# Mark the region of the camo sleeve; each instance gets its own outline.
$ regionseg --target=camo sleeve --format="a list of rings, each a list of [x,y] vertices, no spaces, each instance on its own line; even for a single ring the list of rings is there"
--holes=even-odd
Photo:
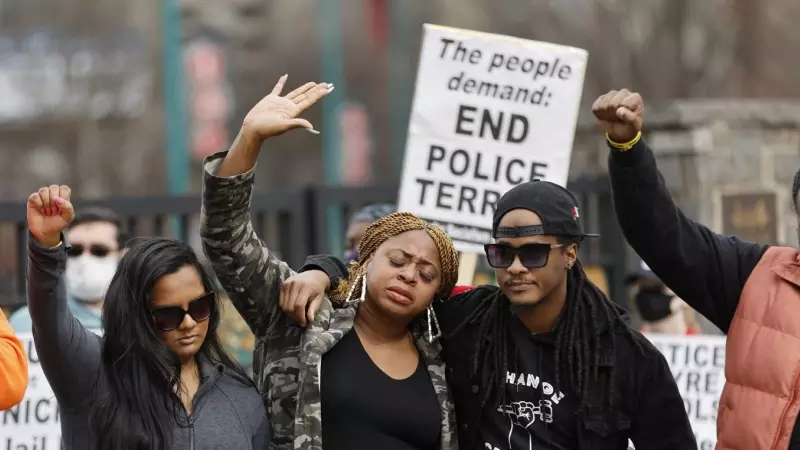
[[[250,219],[250,206],[254,182],[254,169],[237,176],[223,178],[216,176],[227,151],[208,156],[204,162],[201,219],[200,231],[203,249],[223,287],[238,311],[256,336],[263,336],[283,315],[279,308],[279,289],[282,281],[294,274],[287,264],[277,258],[257,236]]]

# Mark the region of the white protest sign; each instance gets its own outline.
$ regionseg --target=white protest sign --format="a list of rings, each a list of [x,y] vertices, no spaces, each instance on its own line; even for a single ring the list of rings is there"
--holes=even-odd
[[[483,244],[491,242],[490,230],[495,203],[502,194],[517,184],[538,179],[566,185],[588,54],[586,50],[505,36],[425,24],[409,128],[398,206],[399,210],[411,212],[442,226],[455,242],[459,251],[483,252]]]
[[[29,382],[24,398],[20,404],[5,411],[0,411],[0,450],[57,450],[61,448],[61,419],[58,405],[53,392],[42,370],[34,344],[32,333],[16,333],[22,343],[28,358],[29,372]],[[92,330],[97,334],[101,332]]]
[[[724,371],[726,344],[726,337],[713,335],[705,336],[691,336],[652,334],[646,334],[647,338],[663,353],[670,367],[684,402],[688,416],[696,437],[699,450],[714,450],[716,443],[716,425],[719,400],[725,381]]]

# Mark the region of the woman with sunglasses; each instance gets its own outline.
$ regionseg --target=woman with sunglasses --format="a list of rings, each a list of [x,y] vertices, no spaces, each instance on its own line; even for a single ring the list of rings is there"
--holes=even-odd
[[[579,246],[591,235],[584,232],[577,200],[566,188],[544,181],[523,183],[506,192],[497,203],[491,228],[495,243],[484,245],[488,263],[494,268],[499,286],[482,285],[435,304],[443,334],[442,352],[459,422],[459,443],[462,449],[495,448],[528,449],[577,449],[614,450],[626,449],[630,439],[638,449],[663,450],[698,448],[682,398],[665,357],[643,336],[627,325],[627,313],[589,280],[578,258]],[[314,315],[316,306],[305,301],[331,283],[323,273],[307,287],[295,286],[295,292],[305,292],[286,301],[293,306],[283,310],[291,315]],[[333,258],[315,257],[316,269],[326,269],[334,278],[347,278]]]
[[[29,197],[27,208],[28,224],[30,229],[27,296],[33,322],[34,340],[43,370],[53,389],[62,413],[62,441],[66,449],[93,450],[245,449],[260,450],[267,447],[269,429],[262,401],[253,383],[225,353],[217,336],[220,310],[211,282],[191,248],[182,243],[166,239],[143,239],[130,249],[121,260],[107,291],[102,318],[104,337],[97,336],[83,327],[68,310],[64,274],[68,245],[61,232],[75,219],[68,186],[43,187]]]

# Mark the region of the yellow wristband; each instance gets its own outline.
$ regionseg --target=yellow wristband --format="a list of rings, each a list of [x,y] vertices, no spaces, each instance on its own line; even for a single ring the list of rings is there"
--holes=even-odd
[[[635,138],[628,142],[624,143],[619,143],[614,141],[610,138],[608,133],[606,133],[606,138],[609,144],[613,147],[621,151],[626,151],[630,149],[638,143],[641,140],[642,134],[640,130],[635,137]]]

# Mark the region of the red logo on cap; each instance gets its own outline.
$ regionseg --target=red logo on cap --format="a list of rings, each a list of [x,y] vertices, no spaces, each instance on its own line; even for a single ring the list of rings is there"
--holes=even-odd
[[[573,219],[576,220],[579,218],[579,210],[577,206],[573,206],[572,211]]]

